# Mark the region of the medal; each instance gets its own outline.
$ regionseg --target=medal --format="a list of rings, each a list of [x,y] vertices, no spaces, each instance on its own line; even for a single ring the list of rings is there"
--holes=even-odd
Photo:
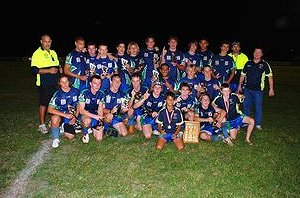
[[[167,128],[170,129],[171,129],[171,124],[173,117],[174,111],[175,110],[171,111],[171,115],[169,118],[169,114],[167,109],[166,107],[166,112],[168,124],[169,124]]]

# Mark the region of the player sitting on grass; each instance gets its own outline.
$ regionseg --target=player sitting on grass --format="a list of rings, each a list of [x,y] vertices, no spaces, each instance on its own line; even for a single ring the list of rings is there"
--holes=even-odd
[[[53,140],[52,147],[57,148],[60,142],[59,138],[60,130],[60,124],[63,123],[64,131],[64,135],[68,140],[74,138],[75,132],[74,124],[75,124],[79,111],[77,111],[77,107],[79,94],[79,90],[70,86],[70,82],[68,76],[62,75],[59,79],[59,88],[53,95],[48,107],[48,111],[51,115],[51,128],[53,136]]]
[[[229,130],[230,128],[230,136],[232,139],[236,139],[237,135],[237,130],[241,127],[242,127],[244,123],[248,124],[247,129],[246,137],[246,141],[249,145],[253,145],[250,139],[253,129],[255,123],[254,119],[250,117],[243,114],[239,109],[239,104],[241,104],[243,100],[243,98],[236,94],[231,92],[230,88],[228,83],[223,83],[221,86],[221,91],[222,95],[218,96],[214,99],[213,104],[216,108],[218,108],[222,109],[226,111],[226,118],[228,125]]]
[[[174,142],[175,145],[178,150],[182,150],[184,147],[182,137],[177,136],[181,130],[181,126],[183,123],[183,117],[181,112],[178,108],[174,107],[175,98],[175,94],[172,92],[167,92],[165,97],[166,101],[166,106],[159,111],[157,120],[156,121],[158,124],[158,130],[160,133],[160,135],[157,141],[156,145],[156,149],[161,150],[163,149],[165,144],[168,142]]]

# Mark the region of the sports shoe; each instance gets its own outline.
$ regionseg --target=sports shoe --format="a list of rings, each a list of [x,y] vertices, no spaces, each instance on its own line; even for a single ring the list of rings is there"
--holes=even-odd
[[[256,125],[256,129],[261,130],[262,130],[262,129],[261,125]]]
[[[160,135],[159,131],[157,130],[153,130],[153,135],[157,135],[156,136]]]
[[[60,140],[58,139],[54,139],[52,145],[53,148],[57,148],[59,146]]]
[[[89,141],[89,134],[85,134],[87,135],[83,135],[82,139],[83,143],[88,143]]]
[[[41,124],[40,126],[39,124],[39,131],[44,134],[48,133],[49,132],[45,124]]]
[[[228,138],[224,138],[223,141],[225,143],[229,145],[229,146],[233,146],[233,144],[230,138],[231,137],[226,137]]]
[[[77,121],[76,120],[74,125],[75,131],[75,133],[79,133],[82,132],[82,128],[79,122]]]

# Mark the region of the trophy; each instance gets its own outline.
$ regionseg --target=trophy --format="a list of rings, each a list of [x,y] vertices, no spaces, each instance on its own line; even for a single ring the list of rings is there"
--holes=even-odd
[[[89,70],[86,70],[85,73],[87,77],[88,77],[92,76],[96,74],[96,65],[92,63],[90,63],[89,66]]]
[[[105,77],[106,76],[108,71],[108,67],[104,65],[101,65],[102,73]]]
[[[159,73],[155,68],[152,73],[152,75],[153,81],[157,81],[159,78]]]
[[[127,60],[123,58],[121,58],[122,69],[123,67],[124,70],[128,70],[126,68],[126,64],[128,64],[128,60]]]

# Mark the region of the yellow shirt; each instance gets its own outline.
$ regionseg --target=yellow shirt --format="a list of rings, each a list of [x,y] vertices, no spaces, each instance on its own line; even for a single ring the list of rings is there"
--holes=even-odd
[[[236,67],[237,70],[241,70],[243,69],[245,64],[248,60],[248,58],[244,53],[240,53],[236,56],[235,56],[231,53],[227,54],[232,57],[235,63]]]
[[[45,68],[55,66],[59,66],[59,62],[58,57],[55,51],[54,50],[50,50],[50,52],[47,51],[42,49],[40,46],[33,54],[31,60],[31,67],[35,66],[36,67],[40,69],[41,68]],[[40,81],[40,74],[37,74],[36,77],[36,85],[39,86],[40,86],[41,82]]]

